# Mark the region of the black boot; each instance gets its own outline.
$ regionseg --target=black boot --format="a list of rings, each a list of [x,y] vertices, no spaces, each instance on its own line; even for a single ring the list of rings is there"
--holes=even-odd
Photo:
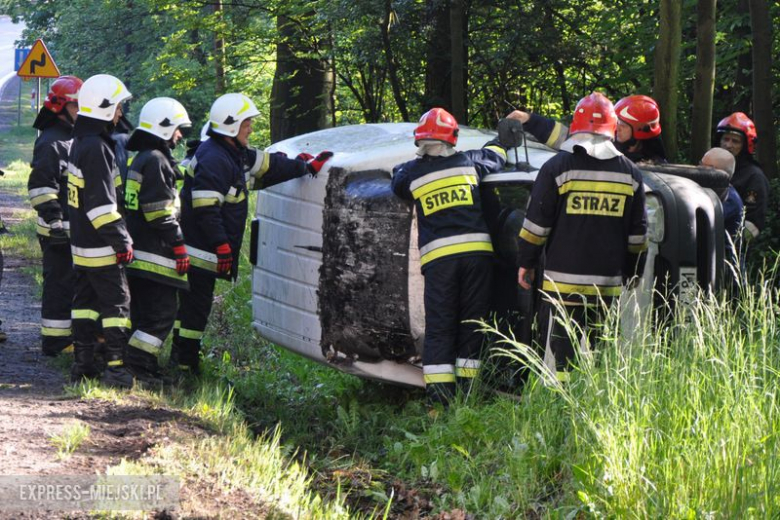
[[[200,376],[199,359],[199,341],[195,340],[178,340],[184,343],[182,346],[178,345],[175,337],[167,366],[168,370],[174,373],[181,373],[185,375]]]
[[[454,397],[456,389],[455,383],[430,383],[426,385],[426,400],[429,406],[441,405],[444,409],[448,408]]]
[[[71,367],[70,376],[71,383],[78,383],[87,378],[93,379],[100,377],[100,372],[94,362],[94,347],[91,345],[82,345],[76,344],[74,350],[74,361]]]
[[[157,357],[149,353],[136,348],[132,346],[128,346],[125,360],[127,368],[135,378],[137,383],[141,383],[145,386],[154,388],[173,383],[173,379],[163,375],[159,366]]]
[[[125,367],[121,365],[113,365],[109,361],[108,366],[100,380],[102,384],[115,388],[122,388],[129,389],[133,387],[134,383],[134,378],[130,371]]]
[[[104,372],[107,367],[106,364],[106,347],[105,338],[102,336],[98,336],[94,348],[94,359],[95,365],[101,373]]]
[[[105,358],[107,367],[101,379],[101,383],[116,388],[132,388],[134,384],[134,377],[124,364],[124,354],[125,348],[118,345],[107,342],[105,344]]]

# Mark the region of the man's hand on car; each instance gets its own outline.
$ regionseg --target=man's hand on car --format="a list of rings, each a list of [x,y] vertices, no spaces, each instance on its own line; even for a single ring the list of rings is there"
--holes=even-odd
[[[506,116],[507,119],[514,119],[519,121],[524,124],[530,119],[530,114],[526,112],[518,110],[515,110]]]
[[[313,176],[316,177],[326,162],[334,155],[333,152],[327,151],[322,151],[315,157],[306,160],[308,172]]]

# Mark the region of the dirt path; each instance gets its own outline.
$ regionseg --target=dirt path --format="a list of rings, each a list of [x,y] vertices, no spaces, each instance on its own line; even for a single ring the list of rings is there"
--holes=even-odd
[[[28,261],[5,254],[0,291],[0,318],[8,335],[8,341],[0,344],[0,475],[92,475],[105,472],[108,467],[120,463],[122,459],[135,460],[143,457],[158,444],[185,441],[213,434],[207,428],[180,412],[134,396],[128,396],[120,403],[98,400],[88,400],[71,397],[66,391],[67,380],[62,368],[67,362],[54,363],[40,353],[40,305],[35,281],[21,270]],[[226,495],[208,488],[199,480],[182,482],[180,510],[175,517],[215,518],[234,512],[240,517],[254,516],[259,509],[256,501],[244,496]],[[73,425],[77,420],[90,426],[90,435],[70,457],[61,458],[51,438]],[[27,199],[5,192],[0,181],[0,215],[11,233],[20,220],[20,211],[30,208]],[[91,516],[68,513],[4,511],[0,503],[0,518],[86,518]],[[14,88],[5,88],[5,94],[15,92]]]
[[[153,445],[172,434],[172,429],[179,428],[179,420],[188,421],[180,413],[136,400],[121,404],[103,401],[69,398],[64,391],[66,380],[62,371],[40,353],[39,327],[40,302],[35,299],[36,289],[34,281],[19,269],[26,263],[22,259],[6,256],[0,293],[0,318],[9,340],[0,346],[0,475],[85,475],[104,472],[107,467],[119,463],[122,458],[133,460],[143,456]],[[71,457],[61,459],[51,439],[77,421],[89,424],[91,432],[88,438]],[[12,231],[19,218],[15,216],[26,204],[25,200],[0,191],[0,215]],[[53,513],[25,514],[3,512],[0,504],[0,518],[58,518]]]

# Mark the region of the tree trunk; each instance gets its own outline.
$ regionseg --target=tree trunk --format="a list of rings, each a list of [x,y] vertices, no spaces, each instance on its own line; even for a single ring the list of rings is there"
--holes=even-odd
[[[713,98],[715,74],[715,50],[716,10],[717,0],[699,0],[697,7],[697,44],[692,119],[690,160],[692,164],[698,164],[699,160],[710,147],[711,142]]]
[[[225,49],[224,40],[219,34],[215,33],[214,38],[214,55],[215,69],[215,93],[218,97],[226,92],[225,73]],[[222,0],[215,0],[213,7],[215,17],[220,17],[222,13]]]
[[[447,0],[427,0],[427,23],[431,29],[426,46],[426,67],[425,88],[423,104],[423,111],[436,107],[442,107],[449,111],[452,110],[452,96],[450,75],[451,71],[450,38],[450,18]]]
[[[772,22],[769,11],[769,6],[767,0],[750,0],[750,13],[753,38],[752,54],[753,62],[753,112],[759,137],[758,148],[758,159],[768,177],[774,179],[777,175],[777,161],[776,138],[773,122],[772,87]]]
[[[450,50],[451,56],[451,79],[452,113],[456,120],[462,124],[467,124],[467,117],[465,77],[465,65],[466,61],[465,56],[466,51],[464,44],[465,21],[463,0],[451,0],[450,7],[451,46]]]
[[[389,32],[392,21],[394,16],[391,4],[391,0],[385,0],[385,16],[381,23],[380,27],[388,72],[394,99],[401,115],[403,121],[409,121],[409,114],[407,108],[405,99],[402,92],[397,72],[397,64],[392,49]]]
[[[271,141],[274,142],[298,135],[326,128],[331,126],[333,70],[328,60],[315,57],[318,50],[307,46],[307,42],[311,42],[311,35],[303,34],[302,29],[308,26],[307,22],[301,20],[295,21],[284,15],[278,15],[277,20],[279,39],[277,46],[277,64],[273,82],[271,97]]]
[[[731,96],[730,111],[721,115],[725,116],[732,112],[738,112],[750,113],[752,96],[750,87],[752,67],[751,50],[746,48],[744,52],[738,56],[734,88],[731,89]],[[747,23],[737,26],[734,30],[733,38],[747,40],[751,37],[749,24]],[[738,7],[738,12],[745,13],[749,12],[749,0],[739,0]]]
[[[670,159],[674,160],[677,155],[677,113],[678,91],[677,86],[680,61],[681,37],[681,2],[677,0],[661,0],[660,15],[660,31],[654,66],[654,96],[659,105],[661,113],[662,127],[667,129],[662,135],[665,147]]]
[[[571,114],[572,110],[567,87],[565,72],[564,68],[560,60],[555,60],[553,64],[561,94],[562,105],[564,114]]]

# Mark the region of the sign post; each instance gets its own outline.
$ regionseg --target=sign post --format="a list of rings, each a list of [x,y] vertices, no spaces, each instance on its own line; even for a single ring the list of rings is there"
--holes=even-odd
[[[30,48],[16,48],[14,56],[15,56],[14,63],[14,71],[16,72],[20,69],[22,64],[26,59],[30,51]],[[17,120],[17,126],[21,126],[21,105],[22,87],[22,83],[20,80],[19,85],[18,99]]]
[[[50,54],[43,41],[39,38],[32,47],[17,71],[17,75],[25,79],[36,78],[56,78],[60,76],[60,72]]]
[[[36,102],[36,111],[40,110],[40,98],[41,78],[56,78],[60,76],[59,70],[44,43],[40,38],[34,44],[20,66],[17,70],[17,76],[27,79],[37,78]]]

